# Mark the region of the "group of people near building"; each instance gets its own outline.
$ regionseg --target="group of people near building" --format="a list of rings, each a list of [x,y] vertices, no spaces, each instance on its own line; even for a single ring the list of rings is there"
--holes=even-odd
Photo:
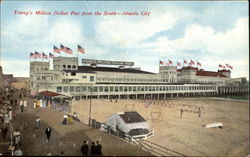
[[[84,141],[82,146],[81,147],[81,155],[84,156],[90,156],[88,155],[93,156],[102,156],[102,145],[98,142],[100,141],[96,141],[96,143],[94,142],[92,142],[90,147],[89,148],[88,141]]]
[[[16,89],[12,87],[7,87],[5,88],[0,88],[0,132],[3,141],[10,141],[11,144],[9,148],[13,149],[14,156],[18,151],[18,154],[22,153],[21,149],[20,151],[21,137],[21,133],[19,129],[14,129],[12,125],[12,121],[16,119],[16,112],[20,107],[20,111],[23,112],[25,107],[26,105],[27,107],[27,102],[23,99],[26,95],[27,90],[23,89]],[[10,134],[10,138],[6,138],[9,136],[8,133]]]

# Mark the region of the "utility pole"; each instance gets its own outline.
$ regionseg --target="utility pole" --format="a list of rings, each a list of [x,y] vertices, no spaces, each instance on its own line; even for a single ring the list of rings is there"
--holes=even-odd
[[[90,93],[91,93],[90,97],[90,101],[89,112],[89,126],[91,126],[91,111],[92,103],[91,105],[92,101],[92,94],[93,86],[92,86],[88,89],[90,89]]]

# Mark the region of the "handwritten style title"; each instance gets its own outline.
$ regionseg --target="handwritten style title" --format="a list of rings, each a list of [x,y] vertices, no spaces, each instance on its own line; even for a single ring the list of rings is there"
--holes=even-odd
[[[121,12],[113,11],[101,11],[89,12],[81,11],[83,12],[73,11],[52,11],[54,12],[48,11],[39,10],[37,11],[26,11],[14,10],[14,14],[17,15],[27,15],[25,16],[32,15],[49,15],[64,16],[68,16],[66,15],[73,16],[114,16],[118,15],[123,16],[150,16],[151,12],[147,11],[132,11],[134,12],[126,11]]]

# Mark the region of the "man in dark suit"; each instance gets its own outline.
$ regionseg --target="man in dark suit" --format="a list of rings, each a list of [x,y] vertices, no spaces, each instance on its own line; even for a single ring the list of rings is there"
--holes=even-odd
[[[92,142],[91,149],[90,150],[90,154],[91,156],[95,156],[96,154],[96,147],[95,142]]]
[[[82,156],[88,156],[89,147],[87,143],[86,142],[85,140],[84,143],[81,147],[81,150]]]
[[[50,127],[47,127],[45,131],[46,136],[48,141],[49,141],[51,134],[52,131]]]
[[[102,154],[102,145],[98,142],[100,141],[95,142],[97,143],[96,150],[96,154],[97,156],[101,156]]]

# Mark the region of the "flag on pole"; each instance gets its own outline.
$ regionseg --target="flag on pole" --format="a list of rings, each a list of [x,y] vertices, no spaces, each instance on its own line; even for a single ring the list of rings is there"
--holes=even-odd
[[[35,57],[37,58],[41,58],[41,54],[35,51]]]
[[[233,68],[234,67],[230,66],[230,69],[233,70]]]
[[[42,53],[42,58],[48,59],[48,56],[46,54]]]
[[[181,66],[182,65],[178,62],[177,61],[177,66]]]
[[[226,67],[230,68],[230,65],[228,64],[226,64]]]
[[[189,62],[189,66],[192,66],[192,64],[193,63]]]
[[[195,63],[192,59],[191,62],[191,64],[195,65]]]
[[[60,49],[58,47],[54,46],[53,48],[53,52],[58,53],[60,53]]]
[[[174,63],[170,60],[167,61],[169,61],[169,65],[172,65]]]
[[[84,48],[82,48],[78,43],[77,45],[77,51],[83,54],[85,54],[85,52]]]
[[[188,61],[184,60],[184,64],[187,64],[187,62]]]
[[[223,68],[223,65],[219,64],[219,68]]]
[[[66,53],[71,54],[73,54],[73,52],[70,48],[66,47]]]
[[[30,53],[30,58],[36,58],[34,54],[32,53]]]
[[[49,54],[49,58],[53,58],[52,59],[54,58],[54,54],[50,53]]]
[[[64,45],[60,44],[60,51],[66,52],[66,47]]]
[[[159,63],[160,65],[164,65],[164,64],[160,59]]]
[[[197,62],[197,65],[201,67],[201,63],[199,62]]]

